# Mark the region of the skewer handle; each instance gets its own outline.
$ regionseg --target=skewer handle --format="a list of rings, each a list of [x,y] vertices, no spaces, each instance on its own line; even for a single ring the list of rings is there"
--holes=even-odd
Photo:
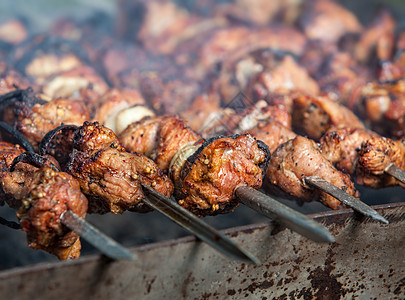
[[[341,202],[346,205],[350,207],[354,210],[362,214],[389,225],[389,222],[376,211],[366,204],[360,200],[345,192],[339,188],[332,184],[322,178],[314,176],[304,178],[305,183],[311,186],[319,189],[334,197]]]
[[[235,191],[236,197],[245,205],[266,216],[280,223],[302,235],[314,241],[328,243],[334,242],[334,238],[330,232],[322,225],[311,219],[305,215],[296,211],[266,195],[248,186],[237,187]]]

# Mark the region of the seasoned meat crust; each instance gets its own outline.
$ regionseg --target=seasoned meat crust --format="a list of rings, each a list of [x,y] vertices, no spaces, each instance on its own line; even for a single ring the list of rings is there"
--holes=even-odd
[[[14,145],[0,140],[0,183],[1,181],[0,190],[0,205],[3,205],[5,200],[10,207],[15,208],[19,207],[20,203],[15,201],[14,197],[9,197],[9,195],[5,194],[3,190],[3,178],[7,173],[14,159],[19,155],[25,151],[18,145]]]
[[[132,124],[118,136],[120,141],[127,151],[141,153],[146,155],[155,161],[157,165],[163,172],[167,173],[170,163],[177,151],[186,145],[196,142],[201,139],[200,135],[186,125],[184,121],[174,116],[159,116],[161,117],[148,118]]]
[[[23,230],[27,232],[27,240],[30,248],[41,249],[53,254],[62,260],[70,259],[79,257],[81,248],[78,234],[64,226],[60,220],[61,215],[68,209],[82,218],[85,217],[87,209],[87,198],[81,193],[79,184],[73,177],[66,173],[62,172],[57,172],[47,166],[38,170],[34,173],[28,189],[29,193],[22,200],[22,205],[17,213]]]
[[[9,172],[15,158],[19,156],[23,152],[21,148],[4,142],[0,142],[1,146],[2,167],[1,180],[1,192],[9,206],[13,208],[19,209],[17,216],[19,217],[22,229],[27,232],[27,239],[29,247],[36,249],[41,249],[53,254],[62,260],[80,257],[80,242],[78,234],[65,227],[60,221],[60,216],[68,209],[75,213],[80,217],[84,218],[87,210],[87,199],[81,192],[79,184],[73,177],[68,174],[63,172],[55,171],[51,166],[58,166],[57,162],[50,157],[45,157],[45,163],[41,168],[37,168],[27,163],[20,162],[15,165],[15,169],[11,172]]]
[[[323,192],[309,188],[304,182],[304,177],[309,176],[317,176],[324,179],[348,193],[358,198],[358,193],[354,187],[354,185],[351,181],[349,176],[337,170],[327,159],[323,157],[318,147],[315,142],[301,136],[298,136],[282,144],[273,152],[266,174],[267,178],[264,187],[271,192],[281,192],[293,198],[298,198],[299,200],[310,201],[317,197],[325,205],[333,209],[339,209],[343,206],[340,201],[329,195]]]
[[[363,124],[355,115],[352,111],[342,105],[340,105],[325,97],[317,97],[301,96],[293,99],[292,120],[293,130],[300,134],[305,135],[315,140],[319,140],[324,133],[331,127],[341,127],[364,128]]]
[[[39,143],[46,133],[62,124],[66,124],[81,125],[86,120],[90,118],[89,113],[84,103],[77,101],[60,99],[56,99],[43,104],[37,104],[28,109],[21,109],[16,112],[17,117],[16,120],[16,129],[22,133],[33,145],[35,147],[37,147]]]
[[[255,128],[247,131],[257,139],[263,141],[269,148],[270,154],[281,144],[286,142],[291,139],[295,138],[297,136],[294,132],[277,121],[273,122],[272,121],[265,124],[260,124]]]
[[[367,186],[367,187],[378,188],[400,184],[401,186],[405,187],[405,185],[383,171],[392,163],[399,168],[403,170],[405,169],[405,146],[403,141],[395,141],[382,137],[372,137],[363,143],[359,151],[358,168],[356,174],[356,179],[357,183]]]
[[[378,135],[370,130],[359,128],[343,128],[339,129],[331,129],[320,139],[321,151],[325,158],[331,162],[338,169],[343,172],[351,175],[355,175],[356,166],[358,158],[358,152],[364,142],[369,139]]]
[[[200,216],[224,213],[231,211],[238,206],[238,202],[234,196],[235,189],[239,186],[250,186],[257,189],[261,187],[262,181],[269,157],[268,147],[264,144],[248,134],[243,134],[230,137],[219,137],[213,138],[203,143],[197,151],[187,159],[180,173],[179,178],[174,178],[175,186],[175,195],[178,203],[187,209]]]
[[[149,210],[141,201],[145,197],[142,190],[141,183],[152,187],[157,191],[169,197],[173,190],[173,185],[166,175],[160,170],[152,160],[143,155],[136,153],[129,153],[123,148],[115,134],[109,129],[97,123],[85,122],[83,126],[78,129],[74,135],[73,142],[73,150],[70,154],[70,159],[66,167],[67,172],[72,175],[78,180],[83,191],[90,198],[89,213],[105,213],[110,211],[113,213],[121,213],[125,210],[133,210],[138,211]]]

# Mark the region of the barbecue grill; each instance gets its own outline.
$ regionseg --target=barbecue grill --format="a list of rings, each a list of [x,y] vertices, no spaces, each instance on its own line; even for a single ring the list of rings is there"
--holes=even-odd
[[[137,254],[139,259],[133,261],[114,261],[96,254],[94,249],[84,241],[82,256],[78,261],[59,262],[48,254],[26,248],[25,234],[5,227],[0,227],[3,244],[0,248],[0,291],[4,299],[46,299],[65,298],[86,299],[91,298],[114,299],[140,298],[145,299],[222,299],[226,298],[273,299],[332,299],[357,297],[361,299],[402,299],[405,294],[405,262],[403,258],[405,204],[402,200],[403,189],[397,187],[380,190],[372,190],[359,187],[363,199],[391,223],[385,225],[361,216],[351,210],[330,211],[317,202],[307,203],[303,206],[281,199],[280,201],[310,216],[328,228],[336,238],[336,242],[331,244],[316,244],[250,210],[240,207],[233,214],[204,218],[208,223],[220,229],[239,244],[258,257],[262,263],[259,267],[230,260],[194,238],[187,236],[183,230],[157,214],[135,215],[128,213],[121,215],[91,215],[86,218]],[[117,8],[111,1],[103,1],[98,16],[94,17],[94,23],[111,28]],[[31,24],[37,24],[32,33],[44,31],[50,21],[39,15],[36,7],[30,12],[21,11]],[[369,19],[376,5],[358,4],[351,4],[347,1],[341,1],[359,14],[360,21]],[[86,1],[78,1],[78,6],[66,8],[84,20],[93,13],[87,10]],[[2,19],[9,15],[5,11],[18,15],[18,10],[12,1],[4,1]],[[8,219],[15,219],[15,211],[5,207],[0,207],[0,215]],[[66,9],[62,3],[60,7],[47,7],[59,18]],[[99,21],[105,16],[106,22]],[[399,9],[395,14],[402,15]]]

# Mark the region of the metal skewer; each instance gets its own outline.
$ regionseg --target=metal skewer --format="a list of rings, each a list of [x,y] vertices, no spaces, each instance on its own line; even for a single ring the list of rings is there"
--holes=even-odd
[[[132,253],[114,240],[100,231],[92,225],[75,214],[71,210],[66,210],[60,217],[62,223],[67,227],[77,233],[84,239],[107,256],[113,259],[135,259],[136,255]]]
[[[121,245],[100,231],[92,225],[86,221],[82,219],[71,211],[67,210],[61,215],[60,219],[63,224],[70,229],[77,233],[84,239],[107,256],[113,259],[135,259],[136,255],[131,253],[125,248]],[[15,222],[6,220],[0,216],[0,224],[8,227],[14,229],[19,230],[21,229],[21,225]]]
[[[322,225],[311,219],[305,215],[296,211],[266,195],[248,186],[242,186],[235,189],[235,194],[241,203],[274,220],[297,232],[305,237],[318,242],[330,243],[334,242],[334,238],[330,232]]]
[[[390,163],[384,171],[388,174],[395,178],[403,183],[405,183],[405,171],[396,166],[394,163]]]
[[[229,238],[223,234],[199,219],[199,218],[173,201],[146,185],[142,184],[143,190],[147,198],[142,201],[167,217],[219,251],[234,259],[259,265],[260,261],[246,250],[242,249],[234,242]]]
[[[319,177],[315,176],[309,176],[304,178],[305,183],[311,186],[319,189],[334,197],[341,202],[362,214],[370,217],[374,219],[382,222],[386,224],[390,223],[376,211],[366,204],[360,200],[345,192],[339,188],[325,180]]]

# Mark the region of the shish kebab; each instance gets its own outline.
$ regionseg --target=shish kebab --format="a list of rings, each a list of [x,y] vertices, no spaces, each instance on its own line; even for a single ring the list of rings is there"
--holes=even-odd
[[[305,236],[316,241],[330,242],[334,239],[321,225],[265,195],[255,190],[261,187],[269,156],[267,148],[262,142],[255,139],[248,134],[225,137],[220,136],[204,141],[200,135],[185,125],[181,119],[168,116],[161,116],[142,120],[131,124],[120,134],[119,138],[126,149],[135,153],[143,153],[151,157],[164,172],[170,175],[174,183],[175,189],[175,197],[180,205],[200,216],[211,215],[230,212],[238,206],[240,202],[277,221]]]
[[[273,191],[277,191],[281,188],[274,189],[274,187],[280,185],[282,190],[288,195],[293,196],[298,199],[304,199],[311,200],[314,196],[314,190],[309,185],[317,185],[315,189],[321,189],[324,193],[315,193],[319,195],[321,201],[331,208],[336,209],[340,206],[340,201],[365,215],[372,217],[386,223],[386,220],[375,211],[355,197],[356,193],[353,184],[348,176],[335,169],[332,164],[324,158],[315,144],[304,138],[300,137],[289,146],[284,145],[285,149],[279,151],[275,157],[273,153],[267,173],[267,178],[266,183],[271,182],[273,184],[264,184]],[[285,106],[268,106],[264,102],[257,103],[256,107],[248,108],[246,113],[243,117],[238,119],[238,128],[227,128],[232,130],[247,131],[266,143],[270,147],[270,151],[274,151],[280,144],[296,137],[296,134],[283,125],[288,125],[291,119]],[[337,118],[340,120],[351,119],[355,116],[349,111],[345,111]],[[249,130],[249,127],[253,127],[258,123],[258,119],[264,122],[268,119],[275,119],[274,122],[270,122],[266,125],[257,126],[256,129]],[[321,179],[317,174],[321,169],[325,170],[322,173],[325,178]],[[309,157],[300,156],[300,152],[294,148],[301,148],[302,154],[308,154]],[[287,163],[286,160],[289,156],[295,163]],[[313,160],[318,163],[305,164],[309,160]],[[274,166],[277,160],[279,162],[279,166]],[[332,184],[344,189],[337,189]],[[316,124],[317,119],[312,117]],[[305,128],[305,122],[301,123]],[[332,194],[332,197],[325,194]],[[245,125],[241,129],[241,124]]]
[[[4,110],[11,109],[11,114],[4,114],[8,122],[12,124],[21,131],[24,136],[27,136],[34,145],[34,148],[42,149],[39,144],[44,136],[50,130],[65,122],[80,125],[85,119],[89,118],[84,105],[78,101],[58,99],[47,102],[37,99],[31,89],[25,90],[17,90],[1,96],[0,104]],[[178,206],[174,207],[172,202],[167,203],[161,202],[153,204],[151,201],[149,204],[182,227],[217,249],[234,258],[238,258],[245,261],[257,263],[257,260],[250,254],[240,248],[231,240],[221,233],[206,224],[185,210]],[[166,185],[169,185],[169,191],[171,184],[166,179]],[[66,157],[66,153],[62,153],[60,157]],[[112,205],[112,211],[117,208]],[[104,208],[102,212],[107,212]]]
[[[20,143],[16,145],[0,140],[1,173],[0,178],[1,185],[0,190],[1,200],[6,202],[12,208],[18,209],[17,215],[21,224],[6,222],[2,223],[16,229],[23,229],[27,234],[27,238],[30,248],[41,249],[53,254],[62,260],[80,257],[81,246],[79,235],[110,258],[116,259],[125,258],[133,259],[137,257],[122,246],[84,220],[88,205],[87,198],[81,193],[79,184],[73,177],[59,170],[57,161],[50,157],[36,157],[34,167],[34,153],[32,145],[20,134],[1,121],[0,126],[3,135],[7,132],[14,135],[13,138]],[[21,164],[16,165],[19,161],[14,159],[21,157]],[[23,145],[29,152],[24,152],[24,148],[18,145]],[[24,153],[28,153],[24,156],[20,156]]]
[[[251,263],[258,264],[259,262],[253,255],[242,249],[230,239],[169,199],[173,189],[173,185],[152,160],[141,154],[126,152],[112,130],[100,125],[96,122],[85,122],[82,126],[62,125],[49,132],[40,143],[39,148],[40,154],[52,153],[58,158],[62,169],[74,177],[79,182],[82,192],[89,198],[89,213],[96,213],[103,214],[108,212],[121,213],[125,210],[139,212],[148,212],[155,209],[188,231],[218,250],[233,258]],[[56,153],[64,153],[63,157]]]

